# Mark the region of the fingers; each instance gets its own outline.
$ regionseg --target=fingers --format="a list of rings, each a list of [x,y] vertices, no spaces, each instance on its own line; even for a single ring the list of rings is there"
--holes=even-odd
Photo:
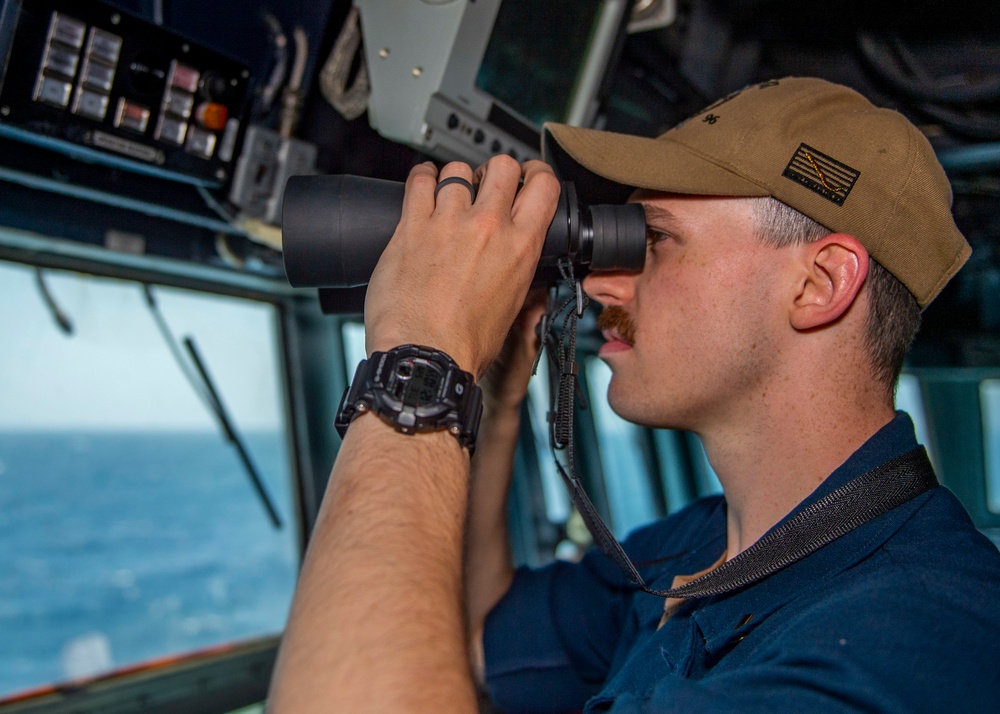
[[[525,299],[524,304],[514,323],[513,328],[521,332],[521,338],[524,342],[532,362],[540,346],[536,328],[542,317],[547,310],[547,288],[532,288],[528,293]]]
[[[484,211],[509,213],[519,189],[520,180],[522,175],[521,168],[517,161],[510,156],[500,155],[491,158],[484,164],[477,169],[476,174],[479,184],[479,190],[476,205],[481,206]]]
[[[437,182],[437,170],[432,162],[425,162],[415,166],[410,170],[408,178],[405,184],[402,214],[404,219],[408,216],[419,216],[426,217],[430,215],[434,207],[434,192]]]
[[[544,234],[552,221],[561,189],[560,184],[550,166],[542,161],[533,160],[525,163],[522,168],[523,174],[523,186],[514,203],[512,214],[515,224],[529,231],[540,231]]]
[[[546,311],[547,307],[548,289],[543,287],[536,287],[529,290],[526,296],[521,313],[526,324],[533,328]]]
[[[471,167],[467,164],[460,162],[452,162],[445,165],[438,176],[435,188],[435,211],[439,213],[449,213],[468,210],[474,200],[474,192],[471,188],[474,176]],[[462,179],[454,181],[450,179]]]
[[[551,168],[543,161],[531,160],[522,165],[506,154],[493,157],[473,171],[466,163],[452,162],[444,166],[438,175],[431,161],[420,164],[411,170],[404,199],[404,213],[419,204],[419,215],[427,215],[431,212],[450,212],[467,209],[474,203],[485,211],[511,211],[512,216],[522,218],[518,223],[530,231],[546,230],[552,219],[555,204],[561,188]],[[452,178],[460,178],[478,187],[473,193],[460,181],[440,183]]]
[[[492,364],[481,382],[485,405],[495,414],[502,411],[517,410],[525,396],[540,343],[536,327],[545,310],[547,293],[545,289],[537,288],[529,291],[522,308],[506,336],[501,352]]]
[[[446,179],[461,179],[470,183],[474,182],[472,168],[461,162],[453,162],[446,165],[439,172],[434,164],[428,161],[417,165],[411,169],[405,185],[402,216],[411,216],[428,217],[435,212],[452,212],[456,210],[466,210],[472,205],[474,197],[472,191],[460,181],[448,181]],[[441,186],[442,180],[447,182]]]
[[[460,185],[468,191],[471,201],[475,201],[475,189],[472,183],[468,180],[459,176],[450,176],[439,180],[435,190],[435,200],[437,200],[438,195],[442,189],[450,185]]]

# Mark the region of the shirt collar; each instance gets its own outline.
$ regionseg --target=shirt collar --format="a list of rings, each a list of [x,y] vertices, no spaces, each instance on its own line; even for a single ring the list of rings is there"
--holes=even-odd
[[[780,607],[802,592],[804,583],[832,576],[860,560],[884,542],[899,525],[893,520],[871,525],[879,530],[879,534],[859,541],[848,534],[808,557],[750,587],[732,594],[710,598],[697,605],[692,615],[702,631],[709,651],[720,649],[734,639],[740,638]],[[897,412],[894,418],[860,447],[807,497],[774,527],[776,528],[813,503],[838,488],[889,460],[907,453],[917,446],[912,420],[905,412]]]

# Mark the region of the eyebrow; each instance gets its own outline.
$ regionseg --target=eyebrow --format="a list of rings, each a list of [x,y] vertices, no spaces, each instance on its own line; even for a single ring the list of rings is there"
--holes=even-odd
[[[653,223],[668,224],[672,224],[676,223],[676,216],[669,210],[661,206],[649,203],[642,203],[645,213],[647,224]]]

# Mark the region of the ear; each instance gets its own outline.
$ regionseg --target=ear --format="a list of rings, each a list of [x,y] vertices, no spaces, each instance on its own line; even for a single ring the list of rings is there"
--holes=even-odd
[[[847,234],[835,233],[816,241],[802,245],[801,264],[804,271],[804,279],[795,298],[790,317],[792,326],[798,330],[806,330],[822,327],[840,319],[854,303],[868,275],[869,257],[867,251],[856,238]]]

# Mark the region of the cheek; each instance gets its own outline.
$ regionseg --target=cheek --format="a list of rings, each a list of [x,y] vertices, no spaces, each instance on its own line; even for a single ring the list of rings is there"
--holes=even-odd
[[[649,337],[658,341],[667,340],[673,343],[673,349],[708,357],[718,350],[731,350],[744,343],[747,334],[758,332],[773,298],[774,286],[767,267],[756,254],[736,254],[705,264],[692,260],[674,270],[650,277],[659,283],[651,286],[641,307],[646,323],[653,326]]]

